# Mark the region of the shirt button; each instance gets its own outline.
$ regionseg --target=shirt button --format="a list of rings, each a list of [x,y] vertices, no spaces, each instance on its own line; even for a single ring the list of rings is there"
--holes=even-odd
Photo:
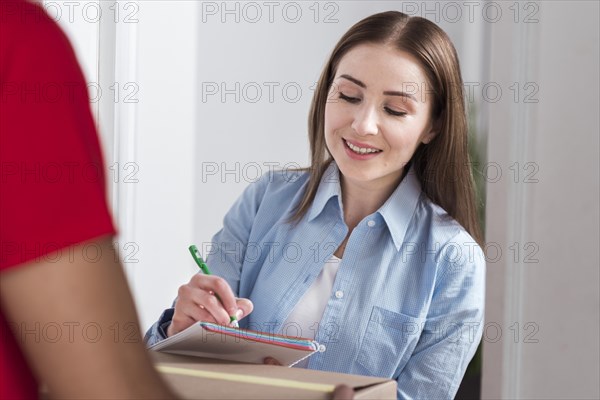
[[[335,292],[335,297],[339,299],[343,298],[344,294],[343,291],[339,290]]]
[[[320,344],[318,350],[318,351],[322,353],[326,351],[326,346],[322,344]]]
[[[367,225],[370,227],[374,227],[376,224],[376,222],[372,220],[368,221]]]

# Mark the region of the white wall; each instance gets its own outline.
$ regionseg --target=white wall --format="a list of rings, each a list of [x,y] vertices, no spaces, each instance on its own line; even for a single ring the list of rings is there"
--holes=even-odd
[[[520,25],[508,20],[491,26],[491,79],[503,85],[532,85],[515,100],[511,91],[498,102],[489,106],[489,136],[488,159],[502,167],[503,177],[497,182],[488,184],[487,209],[487,242],[497,244],[504,254],[488,266],[486,322],[488,326],[483,356],[483,398],[505,398],[552,399],[596,399],[600,397],[599,338],[599,179],[599,49],[598,2],[561,2],[547,1],[532,3],[539,7],[535,22]],[[525,102],[525,94],[533,94],[536,87],[540,90],[530,98],[536,102]],[[519,162],[519,176],[515,171],[514,162]]]
[[[107,170],[109,197],[119,232],[116,244],[119,248],[127,276],[135,297],[144,330],[157,317],[159,310],[169,305],[178,285],[187,280],[193,270],[189,269],[186,247],[192,240],[194,212],[194,157],[197,60],[196,43],[199,11],[198,2],[88,1],[84,2],[46,1],[45,6],[51,16],[63,27],[73,43],[90,87],[90,93],[94,99],[91,105],[99,124]],[[103,96],[93,96],[99,87]]]

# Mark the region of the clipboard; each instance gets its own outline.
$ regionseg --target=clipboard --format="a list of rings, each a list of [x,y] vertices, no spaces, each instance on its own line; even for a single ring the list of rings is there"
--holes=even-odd
[[[311,339],[285,336],[268,333],[229,327],[206,322],[197,322],[185,330],[149,347],[150,350],[175,354],[219,359],[258,364],[263,364],[264,357],[274,357],[283,365],[292,366],[320,350],[319,343]]]

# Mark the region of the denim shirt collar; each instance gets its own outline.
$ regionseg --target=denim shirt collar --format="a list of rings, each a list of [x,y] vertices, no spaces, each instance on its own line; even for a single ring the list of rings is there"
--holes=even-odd
[[[422,189],[413,167],[412,166],[400,184],[384,204],[379,208],[378,212],[384,219],[387,225],[395,245],[397,251],[399,251],[404,239],[407,230],[421,197]]]
[[[422,188],[412,166],[400,184],[386,201],[376,212],[383,217],[393,241],[397,251],[399,251],[410,222],[413,216],[421,196]],[[341,187],[338,167],[333,160],[324,173],[320,184],[307,216],[309,221],[311,221],[321,214],[324,210],[331,198],[337,197],[338,213],[343,220],[343,209],[341,193]]]

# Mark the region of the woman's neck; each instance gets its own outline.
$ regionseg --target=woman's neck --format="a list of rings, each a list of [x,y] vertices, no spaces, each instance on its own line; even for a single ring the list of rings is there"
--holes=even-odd
[[[344,220],[350,231],[364,218],[378,210],[386,201],[397,187],[399,182],[388,184],[378,184],[375,182],[364,183],[350,182],[342,176],[341,179],[342,197],[344,213]]]

